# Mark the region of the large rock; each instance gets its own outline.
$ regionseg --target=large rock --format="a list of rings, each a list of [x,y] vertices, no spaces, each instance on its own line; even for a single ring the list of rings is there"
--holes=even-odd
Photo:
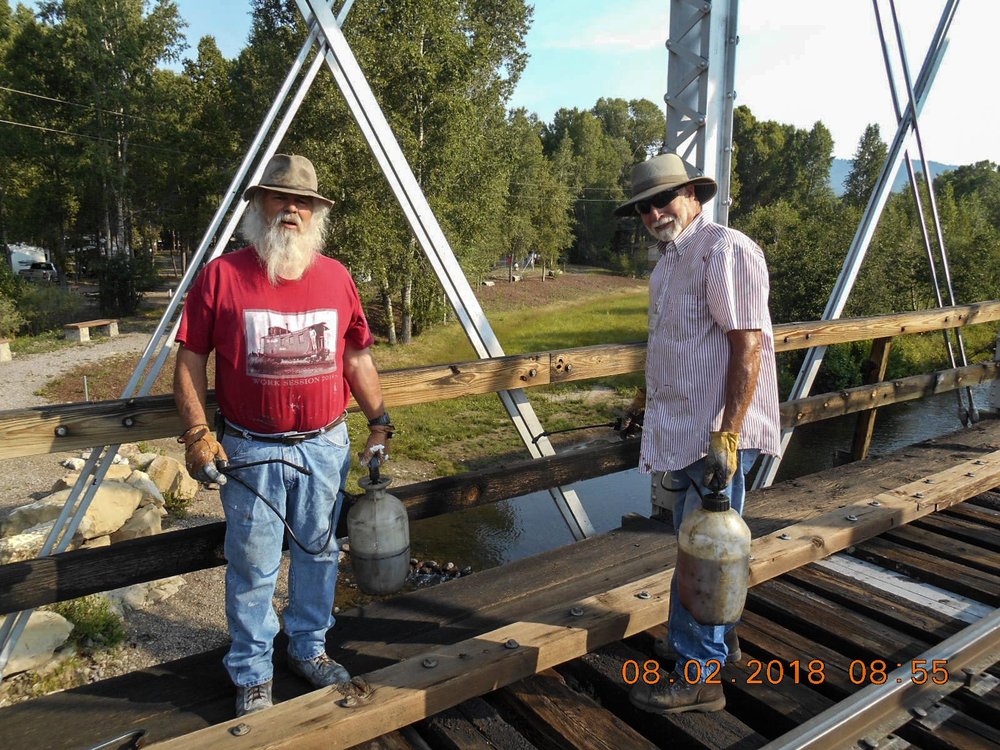
[[[10,536],[0,538],[0,564],[4,564],[33,559],[37,556],[54,524],[54,521],[47,521],[30,527]]]
[[[23,633],[18,642],[5,669],[5,674],[14,674],[39,667],[50,660],[55,650],[65,643],[73,629],[73,625],[59,614],[48,611],[35,611],[31,615]],[[0,618],[1,627],[5,618]]]
[[[161,455],[157,453],[149,452],[147,453],[140,453],[129,457],[129,461],[134,468],[145,471],[154,460]]]
[[[59,515],[66,501],[62,492],[55,495],[50,495],[35,502],[15,508],[0,521],[0,537],[8,537],[20,534],[28,529],[43,523],[54,521]]]
[[[167,456],[157,456],[147,468],[146,473],[162,493],[172,492],[175,484],[179,481],[179,476],[187,471],[183,465],[175,459]]]
[[[127,483],[139,489],[143,494],[143,498],[140,502],[140,506],[147,505],[153,503],[162,508],[165,504],[165,500],[160,490],[147,473],[139,470],[134,470],[127,479]]]
[[[135,511],[144,495],[139,489],[120,481],[105,481],[99,486],[76,534],[84,540],[115,532]],[[71,489],[64,489],[33,503],[16,508],[6,516],[0,528],[0,536],[6,537],[21,533],[42,523],[53,521],[59,516],[71,493]]]
[[[107,592],[106,596],[119,613],[125,608],[136,610],[144,609],[168,598],[177,593],[186,582],[184,578],[179,575],[168,578],[150,582],[137,584]]]
[[[154,504],[139,507],[123,526],[110,535],[110,542],[115,543],[129,539],[143,537],[161,533],[162,530],[160,508]]]

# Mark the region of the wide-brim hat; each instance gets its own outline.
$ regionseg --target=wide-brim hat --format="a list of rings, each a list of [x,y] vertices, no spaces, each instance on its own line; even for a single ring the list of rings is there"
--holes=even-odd
[[[307,158],[297,155],[275,154],[268,163],[259,183],[248,187],[243,194],[244,200],[250,200],[258,190],[264,189],[276,192],[310,197],[322,202],[329,207],[335,203],[318,192],[318,182],[315,170],[312,164]]]
[[[634,166],[631,174],[632,190],[632,197],[613,211],[615,216],[628,216],[634,213],[636,203],[666,190],[673,190],[688,185],[694,185],[697,199],[703,204],[716,195],[717,185],[714,179],[706,176],[690,176],[684,161],[675,153],[662,153]]]

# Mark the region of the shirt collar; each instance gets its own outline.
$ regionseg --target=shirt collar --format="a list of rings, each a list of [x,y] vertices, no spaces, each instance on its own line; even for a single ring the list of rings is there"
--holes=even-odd
[[[703,212],[698,214],[680,234],[674,241],[661,241],[657,242],[657,246],[661,254],[665,254],[668,249],[674,249],[680,257],[683,254],[686,248],[691,242],[694,236],[705,223],[705,214]]]

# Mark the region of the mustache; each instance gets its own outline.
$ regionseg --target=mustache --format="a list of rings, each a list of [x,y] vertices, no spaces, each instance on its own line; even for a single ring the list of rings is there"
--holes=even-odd
[[[276,227],[281,224],[286,222],[293,223],[298,227],[302,228],[303,222],[301,216],[296,213],[284,212],[276,215],[271,223],[271,227]]]

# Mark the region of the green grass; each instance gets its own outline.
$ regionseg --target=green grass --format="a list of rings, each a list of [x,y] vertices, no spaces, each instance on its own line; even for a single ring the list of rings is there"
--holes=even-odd
[[[54,351],[76,345],[75,343],[65,339],[62,330],[58,331],[48,331],[35,336],[21,336],[11,340],[10,347],[13,354],[18,355],[42,353]]]
[[[391,450],[395,456],[430,465],[439,476],[455,474],[509,454],[525,459],[524,447],[496,394],[483,394],[391,409],[397,431]],[[641,341],[646,337],[646,292],[620,294],[500,313],[489,319],[507,354],[563,349],[605,343]],[[545,429],[552,430],[610,421],[628,405],[642,379],[641,372],[633,375],[526,389],[534,409]],[[465,361],[477,359],[460,326],[456,323],[429,331],[407,347],[376,346],[375,355],[380,370]],[[349,424],[353,446],[362,447],[368,434],[363,422],[355,417]],[[599,400],[585,398],[598,384],[615,389]],[[352,474],[351,491],[362,470],[356,465]],[[391,474],[391,463],[385,470]]]

